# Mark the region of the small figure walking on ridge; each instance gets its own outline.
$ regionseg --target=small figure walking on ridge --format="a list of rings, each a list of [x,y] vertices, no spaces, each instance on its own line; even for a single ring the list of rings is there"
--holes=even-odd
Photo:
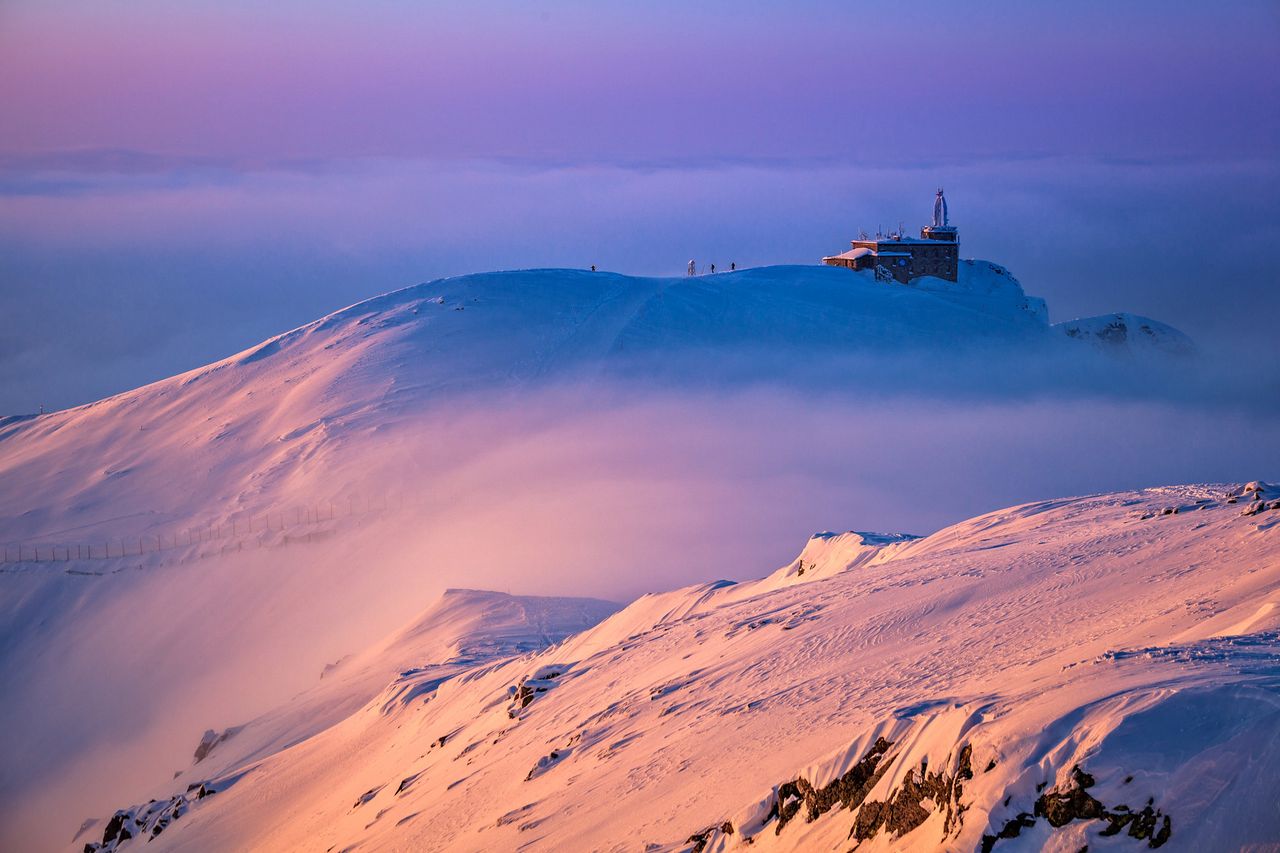
[[[692,276],[696,275],[696,263],[692,258],[688,263],[688,275]]]
[[[597,270],[596,265],[594,264],[591,265],[591,270],[592,272],[596,272]]]
[[[711,264],[710,265],[710,273],[713,274],[715,273],[715,264],[713,263]]]
[[[730,269],[730,271],[735,271],[736,269],[736,262],[731,262]]]

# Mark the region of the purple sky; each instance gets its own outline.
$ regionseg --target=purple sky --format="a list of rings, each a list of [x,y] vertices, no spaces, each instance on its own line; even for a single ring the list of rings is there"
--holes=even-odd
[[[1037,154],[1136,157],[1271,156],[1280,137],[1280,115],[1275,111],[1278,19],[1275,3],[915,3],[900,9],[879,4],[809,3],[614,4],[593,3],[352,3],[243,3],[10,1],[0,12],[1,95],[11,116],[0,144],[6,153],[41,153],[70,148],[116,148],[244,162],[361,157],[496,157],[574,163],[836,158],[874,163],[901,158],[928,160]]]
[[[924,219],[934,186],[947,185],[967,253],[1000,260],[1049,303],[1056,319],[1123,308],[1165,319],[1201,338],[1259,332],[1280,307],[1272,258],[1280,211],[1280,12],[1274,2],[990,3],[683,3],[315,2],[98,2],[7,0],[0,13],[0,310],[12,327],[0,344],[0,412],[75,404],[194,366],[365,296],[440,275],[513,266],[598,264],[629,273],[677,272],[689,255],[739,263],[810,262],[864,227]]]

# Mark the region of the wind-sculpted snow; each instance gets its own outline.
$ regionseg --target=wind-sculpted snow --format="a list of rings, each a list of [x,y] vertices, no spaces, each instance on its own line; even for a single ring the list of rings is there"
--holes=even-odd
[[[237,770],[298,743],[343,720],[381,694],[384,714],[430,699],[440,684],[487,663],[538,650],[591,626],[618,608],[612,603],[590,599],[515,596],[494,592],[450,589],[408,625],[376,645],[327,667],[320,683],[271,712],[220,733],[208,731],[199,740],[192,765],[175,773],[169,785],[187,786],[184,792],[118,813],[106,821],[89,822],[83,830],[102,834],[95,849],[112,852],[131,837],[153,838],[186,813],[194,802],[229,787],[240,775]]]
[[[395,680],[378,705],[390,717],[448,696],[475,666],[545,646],[609,613],[602,604],[582,618],[551,614],[546,632],[468,639],[464,647],[396,653],[375,644],[451,586],[629,600],[647,591],[697,584],[694,589],[649,595],[571,642],[572,652],[551,662],[576,666],[518,714],[522,722],[566,686],[593,677],[583,660],[667,634],[732,606],[739,615],[713,628],[726,641],[797,635],[829,622],[833,604],[787,592],[919,552],[921,542],[858,532],[813,538],[798,558],[763,580],[736,584],[786,562],[799,538],[830,524],[925,531],[983,508],[1035,496],[1181,478],[1251,474],[1275,435],[1272,420],[1169,403],[1205,386],[1194,360],[1118,359],[1053,331],[1044,306],[1002,267],[979,261],[963,263],[959,282],[923,278],[906,287],[827,267],[771,267],[714,276],[650,279],[560,269],[494,273],[431,281],[349,307],[203,368],[72,410],[0,420],[0,644],[0,846],[14,837],[61,843],[83,815],[163,793],[175,770],[190,782],[193,751],[201,749],[201,779],[275,752],[338,722]],[[645,701],[681,701],[716,670],[709,665],[663,677],[640,691]],[[511,772],[521,778],[554,750],[562,756],[530,785],[581,759],[582,739],[565,755],[572,732],[552,739]],[[1276,498],[1234,507],[1268,524]],[[446,613],[435,613],[443,630],[470,631]],[[743,609],[745,601],[777,594],[769,608]],[[1149,512],[1195,509],[1172,499]]]
[[[490,662],[437,683],[428,699],[389,703],[398,685],[326,732],[244,767],[238,782],[199,802],[146,847],[150,850],[314,849],[762,851],[927,850],[1230,849],[1275,843],[1280,836],[1280,608],[1280,544],[1274,523],[1241,512],[1240,498],[1272,487],[1186,486],[1038,502],[989,513],[920,539],[862,534],[818,538],[805,549],[823,570],[797,574],[799,560],[762,582],[705,585],[643,598],[603,622],[542,652]]]

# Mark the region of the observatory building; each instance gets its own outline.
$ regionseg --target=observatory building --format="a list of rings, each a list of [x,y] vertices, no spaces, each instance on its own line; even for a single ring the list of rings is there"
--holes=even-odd
[[[877,233],[873,239],[864,233],[852,242],[852,249],[839,255],[822,258],[824,264],[856,270],[871,269],[876,271],[878,278],[891,278],[903,284],[921,276],[933,276],[955,282],[958,272],[958,235],[956,227],[950,225],[944,192],[939,188],[934,203],[932,223],[921,228],[920,239],[904,236],[901,232],[885,234]]]

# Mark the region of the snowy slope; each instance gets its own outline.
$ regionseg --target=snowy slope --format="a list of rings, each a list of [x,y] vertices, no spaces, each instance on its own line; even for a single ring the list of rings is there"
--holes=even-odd
[[[1015,279],[994,263],[965,262],[958,283],[926,278],[909,287],[877,283],[870,275],[827,267],[770,267],[708,277],[649,279],[563,269],[481,274],[429,282],[362,302],[222,361],[103,401],[43,416],[0,419],[0,480],[24,487],[0,489],[0,542],[61,542],[146,533],[175,524],[225,522],[236,513],[307,500],[346,499],[378,472],[404,465],[404,442],[414,442],[415,417],[464,393],[494,392],[611,371],[680,379],[712,372],[759,379],[798,364],[811,374],[820,368],[811,358],[868,353],[884,360],[943,348],[953,354],[1013,346],[1025,356],[1062,343],[1051,333],[1042,301],[1025,295]]]
[[[138,849],[140,841],[119,842],[119,828],[150,836],[163,823],[147,850],[325,849],[506,850],[970,850],[1227,849],[1280,842],[1280,575],[1280,492],[1273,486],[1184,486],[1040,502],[989,513],[922,538],[824,535],[805,548],[815,568],[799,576],[796,563],[754,585],[717,584],[643,598],[604,622],[547,650],[477,667],[440,682],[432,672],[404,674],[360,710],[314,738],[267,758],[173,791],[173,799],[126,810],[106,832],[109,849]]]
[[[324,669],[319,683],[268,714],[220,732],[208,732],[205,739],[216,743],[205,754],[198,754],[193,765],[173,777],[180,782],[230,770],[318,733],[353,713],[377,695],[395,676],[443,680],[485,663],[539,650],[595,625],[619,608],[614,603],[590,599],[514,596],[497,592],[449,589],[402,630],[358,654],[335,661]]]
[[[1099,351],[1111,354],[1145,357],[1158,356],[1188,357],[1196,352],[1195,344],[1186,335],[1170,326],[1147,317],[1126,313],[1115,313],[1067,321],[1054,325],[1053,329],[1073,340],[1094,345]]]
[[[923,278],[907,287],[877,283],[872,276],[826,267],[772,267],[707,277],[650,279],[567,270],[490,273],[429,282],[360,303],[204,368],[68,411],[0,419],[0,541],[13,556],[57,545],[62,563],[4,562],[0,571],[0,746],[10,758],[0,769],[0,848],[14,833],[62,843],[81,815],[153,789],[187,763],[202,731],[218,733],[258,718],[289,696],[312,689],[321,667],[371,645],[451,585],[505,585],[501,558],[439,544],[517,538],[488,529],[490,506],[467,492],[478,481],[489,485],[480,498],[500,494],[515,477],[537,484],[547,475],[533,463],[545,437],[527,422],[511,422],[531,389],[599,384],[627,392],[645,382],[734,388],[772,378],[804,387],[953,384],[952,364],[971,363],[974,383],[1038,357],[1077,359],[1085,350],[1050,328],[1044,306],[996,264],[963,262],[959,283]],[[564,548],[556,562],[581,560],[570,530],[550,535],[562,502],[595,500],[589,495],[539,495],[534,506],[516,506],[529,534]],[[352,693],[325,700],[329,712],[301,714],[316,726],[346,712],[395,668],[384,659]],[[211,761],[243,759],[284,739],[261,728],[258,742],[247,728],[214,747]],[[759,589],[790,585],[798,563]],[[827,558],[815,550],[803,562],[824,564],[809,578],[827,576]],[[396,494],[415,489],[412,502],[400,507]],[[535,572],[523,591],[544,591]],[[673,614],[690,608],[684,600],[671,600]],[[644,505],[633,490],[625,511]],[[606,589],[554,591],[609,595]]]

